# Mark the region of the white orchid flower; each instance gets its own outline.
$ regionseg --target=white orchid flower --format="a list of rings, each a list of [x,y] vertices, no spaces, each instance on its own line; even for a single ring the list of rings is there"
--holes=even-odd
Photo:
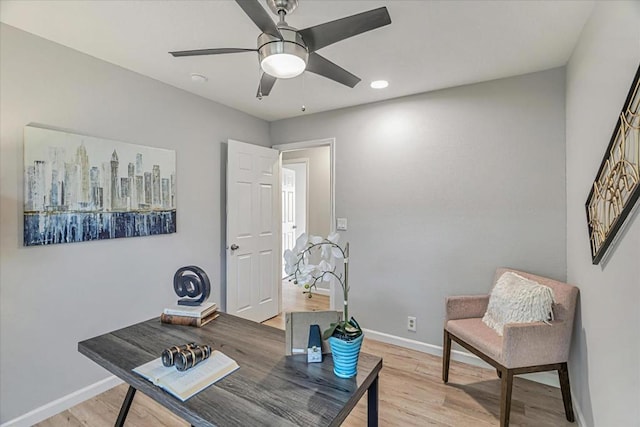
[[[285,273],[289,276],[293,275],[295,273],[296,269],[295,265],[286,264],[285,267]]]
[[[284,251],[284,259],[287,265],[288,264],[293,265],[297,262],[298,258],[298,257],[292,250],[288,249]]]
[[[331,250],[332,246],[329,244],[325,244],[321,246],[321,257],[324,259],[330,259],[331,255]]]
[[[317,269],[316,265],[309,264],[305,264],[301,266],[300,265],[298,274],[296,276],[296,280],[300,285],[304,285],[308,284],[314,280],[314,273]]]
[[[320,270],[321,274],[325,272],[332,271],[333,271],[333,267],[328,261],[324,260],[322,260],[318,266],[319,271]],[[327,274],[323,276],[323,281],[328,282],[331,280],[331,275]]]
[[[300,285],[306,285],[310,283],[312,281],[313,277],[310,275],[305,275],[304,274],[297,276],[296,282]]]
[[[332,247],[331,250],[331,254],[334,258],[341,259],[343,258],[343,254],[341,249],[337,247]]]
[[[317,267],[320,272],[332,271],[333,270],[333,266],[327,261],[323,259],[321,261]]]
[[[318,236],[313,236],[313,235],[309,237],[309,241],[313,244],[318,244],[322,243],[323,239],[322,237]]]
[[[298,260],[298,256],[292,251],[288,249],[284,251],[285,269],[286,274],[290,275],[294,273],[296,269],[296,264]]]
[[[293,250],[294,253],[297,254],[301,253],[305,248],[308,242],[308,235],[305,233],[303,233],[297,238],[295,246]]]
[[[332,233],[327,237],[327,240],[337,245],[340,239],[340,234],[336,232]]]
[[[300,273],[303,275],[310,275],[315,271],[317,270],[317,266],[312,264],[306,264],[300,267]]]

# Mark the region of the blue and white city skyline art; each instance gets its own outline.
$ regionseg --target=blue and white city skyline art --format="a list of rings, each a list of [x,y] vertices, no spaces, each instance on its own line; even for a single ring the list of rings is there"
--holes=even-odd
[[[138,145],[26,125],[24,135],[24,246],[30,246],[176,233],[176,204],[175,151]]]

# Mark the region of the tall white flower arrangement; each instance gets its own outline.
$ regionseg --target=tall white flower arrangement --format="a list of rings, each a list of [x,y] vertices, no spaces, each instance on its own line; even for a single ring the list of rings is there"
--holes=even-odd
[[[325,339],[332,335],[338,336],[347,340],[356,338],[363,333],[356,321],[348,316],[348,302],[349,284],[348,280],[349,258],[349,242],[343,247],[339,245],[340,235],[332,232],[327,238],[316,236],[309,236],[304,232],[297,240],[294,249],[284,251],[285,271],[289,279],[304,288],[304,293],[311,297],[319,282],[329,282],[334,278],[340,285],[343,292],[343,320],[333,325],[323,333]],[[343,271],[338,271],[338,262],[344,266]]]

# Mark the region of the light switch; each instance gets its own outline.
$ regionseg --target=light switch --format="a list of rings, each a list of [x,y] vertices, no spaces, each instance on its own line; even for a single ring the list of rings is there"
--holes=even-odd
[[[347,231],[347,218],[337,218],[337,230],[340,231]]]

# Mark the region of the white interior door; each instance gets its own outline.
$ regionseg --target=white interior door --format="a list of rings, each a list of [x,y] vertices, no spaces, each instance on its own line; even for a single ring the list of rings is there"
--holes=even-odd
[[[226,308],[228,313],[259,322],[278,315],[279,310],[280,258],[280,218],[278,214],[279,152],[270,148],[229,140],[228,145],[227,178],[227,294]]]
[[[301,161],[292,162],[283,160],[283,168],[292,169],[295,173],[295,217],[294,221],[295,225],[295,240],[303,233],[307,233],[307,209],[308,202],[307,195],[307,174],[309,159],[306,158]]]
[[[292,249],[295,245],[296,235],[296,172],[288,168],[284,167],[281,169],[282,173],[282,248],[283,252],[288,249]],[[286,275],[283,268],[283,277]]]

